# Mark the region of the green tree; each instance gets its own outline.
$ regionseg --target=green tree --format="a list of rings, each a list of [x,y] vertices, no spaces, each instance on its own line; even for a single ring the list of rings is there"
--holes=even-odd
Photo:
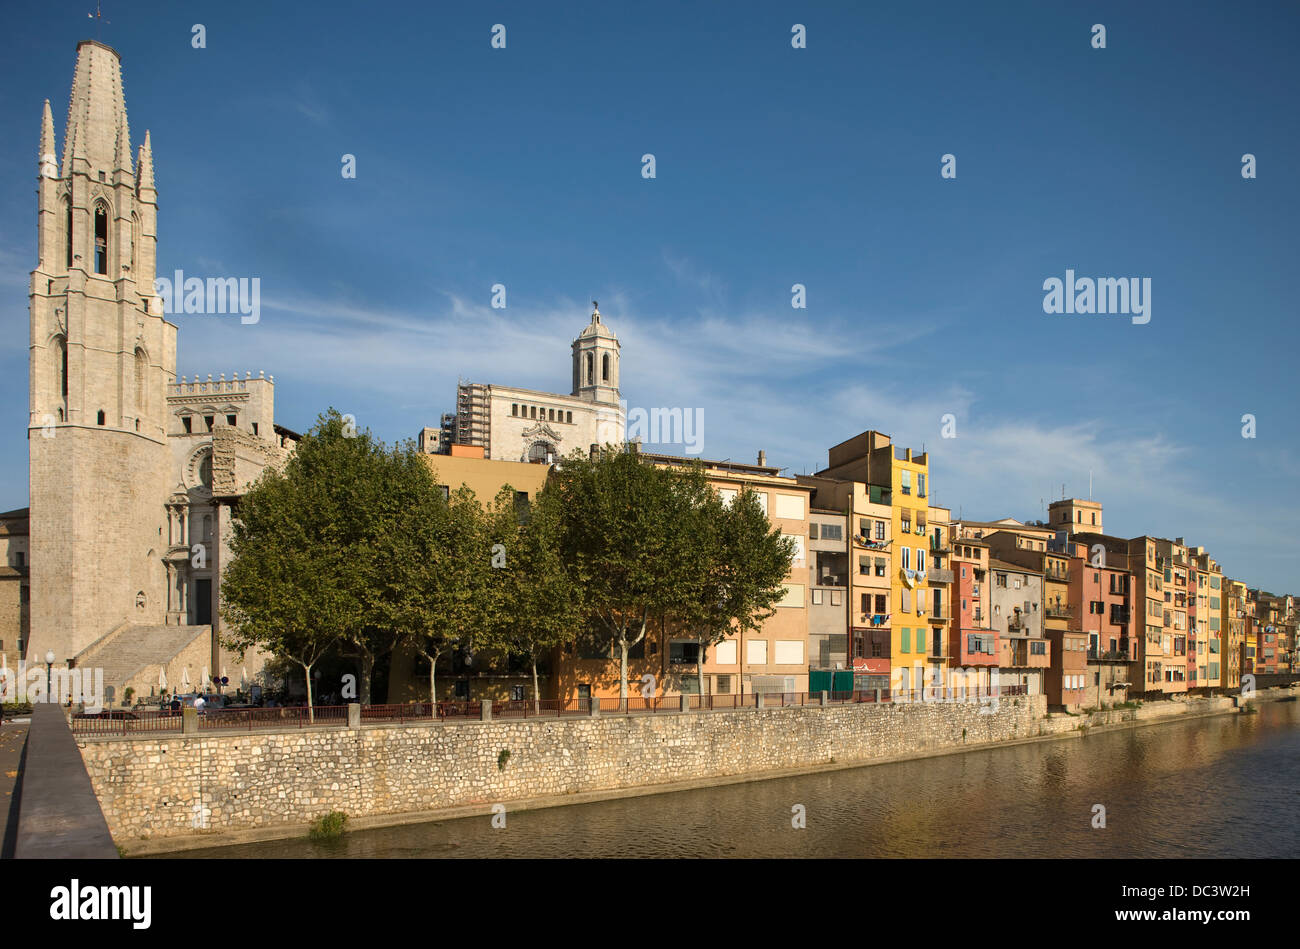
[[[270,468],[241,500],[230,541],[232,556],[222,576],[223,644],[242,653],[255,645],[303,667],[310,713],[312,698],[312,667],[340,637],[341,631],[357,622],[357,604],[343,592],[340,576],[350,568],[337,549],[312,542],[312,531],[300,516],[303,505],[300,485]]]
[[[699,536],[700,512],[713,495],[699,467],[681,470],[657,467],[634,451],[611,449],[587,459],[577,453],[565,460],[551,479],[560,520],[557,533],[561,554],[582,591],[587,610],[618,650],[620,659],[620,700],[626,702],[628,651],[644,639],[649,621],[654,618],[681,615],[682,605],[697,602],[707,592],[713,554],[711,542]]]
[[[296,446],[280,473],[270,468],[241,499],[234,522],[232,560],[223,579],[223,614],[239,626],[237,641],[260,644],[305,666],[311,694],[310,668],[330,645],[338,644],[361,662],[360,701],[369,705],[374,661],[390,650],[399,632],[394,602],[399,601],[401,576],[390,569],[411,504],[417,502],[428,480],[428,469],[410,444],[389,451],[367,431],[359,432],[332,408]]]
[[[790,571],[795,553],[794,542],[782,537],[780,529],[772,526],[754,491],[747,488],[726,505],[715,496],[702,510],[701,540],[709,545],[711,561],[702,596],[685,604],[682,619],[696,632],[700,645],[697,661],[698,690],[703,693],[702,667],[707,650],[732,635],[758,631],[764,621],[774,615],[777,603],[785,596],[784,582]]]
[[[393,570],[399,577],[399,593],[394,601],[397,620],[413,650],[429,660],[430,702],[436,702],[436,665],[439,657],[457,647],[482,648],[493,623],[490,578],[491,546],[486,515],[471,489],[463,486],[444,500],[430,474],[430,490],[413,506],[400,552],[392,561]]]
[[[510,653],[527,659],[532,669],[534,707],[540,700],[537,665],[541,656],[573,641],[584,619],[581,588],[561,553],[560,532],[562,521],[557,492],[543,487],[526,512],[515,505],[512,490],[508,487],[499,494],[493,507],[494,537],[503,537],[500,560],[491,572],[494,593],[492,600],[494,643]]]

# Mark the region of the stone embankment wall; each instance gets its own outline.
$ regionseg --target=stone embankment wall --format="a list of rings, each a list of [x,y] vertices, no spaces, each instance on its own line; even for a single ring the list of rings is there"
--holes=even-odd
[[[850,705],[562,719],[501,720],[483,723],[394,725],[158,738],[81,738],[82,755],[113,836],[121,845],[136,840],[305,824],[335,809],[354,818],[404,814],[472,804],[505,803],[531,798],[751,774],[835,763],[862,762],[1041,735],[1046,709],[1043,695],[1004,700],[995,712],[970,704]]]

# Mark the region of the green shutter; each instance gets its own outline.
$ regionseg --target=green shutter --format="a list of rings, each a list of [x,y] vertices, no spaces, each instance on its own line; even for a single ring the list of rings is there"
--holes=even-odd
[[[901,628],[901,652],[906,653],[912,652],[910,643],[911,637],[911,632],[909,628]]]

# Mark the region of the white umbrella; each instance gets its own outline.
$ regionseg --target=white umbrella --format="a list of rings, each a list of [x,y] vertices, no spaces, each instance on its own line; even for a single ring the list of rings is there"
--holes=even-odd
[[[188,670],[188,664],[183,669],[182,673],[181,686],[184,689],[188,690],[191,685]]]
[[[241,668],[241,687],[245,687],[248,681],[248,676],[246,666]]]
[[[165,667],[160,667],[160,671],[158,684],[160,691],[166,690],[167,686],[167,680],[165,671]]]

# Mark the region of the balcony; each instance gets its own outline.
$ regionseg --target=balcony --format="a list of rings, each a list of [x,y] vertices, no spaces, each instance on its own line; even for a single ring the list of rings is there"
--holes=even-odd
[[[1008,620],[1007,628],[1009,632],[1025,632],[1027,627],[1024,619],[1017,615],[1016,617]]]
[[[931,583],[950,583],[954,582],[954,578],[953,571],[949,569],[933,567],[927,572]]]
[[[1098,650],[1091,647],[1088,651],[1088,659],[1099,661],[1113,661],[1128,662],[1129,658],[1126,652],[1122,650]]]
[[[933,537],[931,539],[931,551],[938,553],[948,553],[952,550],[948,540]]]
[[[1067,605],[1056,603],[1048,603],[1045,607],[1045,613],[1047,617],[1058,619],[1067,619],[1073,617],[1073,609]]]

